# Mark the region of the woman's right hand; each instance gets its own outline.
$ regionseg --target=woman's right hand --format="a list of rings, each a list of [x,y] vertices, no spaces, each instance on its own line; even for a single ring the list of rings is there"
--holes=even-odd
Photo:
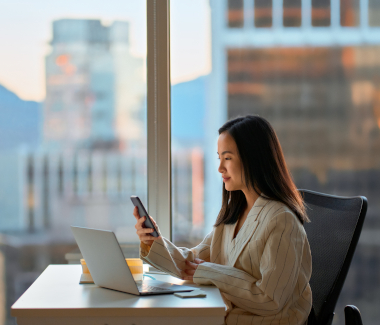
[[[156,240],[162,237],[154,237],[150,234],[155,230],[151,228],[143,228],[143,224],[146,219],[146,217],[140,217],[138,212],[138,208],[136,206],[133,211],[133,214],[137,221],[135,227],[137,231],[136,232],[139,237],[140,241],[149,246],[151,246],[155,240]],[[158,228],[156,222],[152,219],[154,218],[150,217],[156,229]]]

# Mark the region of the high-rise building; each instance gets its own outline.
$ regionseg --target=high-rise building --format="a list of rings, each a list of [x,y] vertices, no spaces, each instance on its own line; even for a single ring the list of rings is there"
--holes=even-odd
[[[211,1],[212,27],[212,70],[208,102],[206,135],[208,148],[216,146],[216,131],[228,118],[249,114],[258,114],[268,119],[274,127],[284,150],[286,160],[294,176],[308,174],[309,179],[315,179],[322,186],[334,178],[330,174],[336,171],[348,173],[363,171],[376,170],[380,163],[380,132],[379,128],[380,112],[378,72],[380,68],[380,34],[376,26],[380,25],[379,7],[374,1],[286,0],[237,0]],[[205,203],[206,215],[217,216],[221,198],[214,193],[220,192],[222,184],[216,168],[213,150],[206,150],[206,178]],[[336,191],[337,187],[332,185],[326,191]],[[210,228],[213,221],[212,217],[208,223]],[[340,193],[350,195],[348,190]]]
[[[62,19],[53,22],[53,38],[51,42],[51,53],[46,56],[46,98],[44,108],[44,142],[47,148],[59,150],[71,149],[118,148],[125,149],[131,142],[143,139],[143,108],[145,95],[144,66],[144,60],[131,54],[129,35],[129,22],[115,21],[109,26],[104,26],[100,20],[70,19]]]

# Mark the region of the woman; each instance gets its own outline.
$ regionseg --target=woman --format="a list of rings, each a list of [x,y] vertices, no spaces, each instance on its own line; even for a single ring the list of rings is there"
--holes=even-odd
[[[143,218],[139,219],[136,207],[133,213],[137,220],[136,229],[141,242],[140,249],[141,258],[152,265],[174,276],[200,284],[217,286],[220,290],[227,306],[226,324],[283,324],[300,325],[306,322],[311,309],[312,297],[309,282],[311,274],[311,254],[303,223],[308,221],[302,199],[293,182],[286,165],[280,144],[272,127],[264,118],[257,116],[246,116],[237,118],[227,122],[219,129],[218,154],[220,160],[219,171],[223,179],[223,195],[222,206],[212,232],[197,246],[191,249],[177,247],[165,238],[149,236],[150,229],[142,228]]]

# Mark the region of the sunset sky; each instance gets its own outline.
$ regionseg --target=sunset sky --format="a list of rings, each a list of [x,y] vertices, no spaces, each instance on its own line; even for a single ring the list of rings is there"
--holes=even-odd
[[[128,20],[131,24],[131,43],[133,53],[138,56],[144,56],[146,52],[146,0],[109,0],[105,1],[93,0],[57,0],[53,1],[43,0],[0,0],[0,42],[1,46],[0,57],[0,84],[14,92],[23,99],[40,101],[45,98],[45,74],[44,59],[50,50],[49,42],[52,38],[52,20],[66,18],[101,19],[105,25],[115,20]],[[208,0],[171,0],[171,32],[172,84],[192,79],[210,72],[211,66],[211,51],[210,12]]]

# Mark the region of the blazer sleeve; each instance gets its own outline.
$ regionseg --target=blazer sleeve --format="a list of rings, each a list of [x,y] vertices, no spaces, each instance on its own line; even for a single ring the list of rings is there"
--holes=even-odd
[[[151,247],[141,242],[140,245],[140,258],[151,265],[175,277],[182,278],[186,267],[185,261],[188,260],[193,262],[195,258],[199,258],[205,261],[210,261],[210,247],[214,232],[214,230],[209,233],[199,245],[191,249],[185,248],[177,247],[167,239],[163,237],[155,241],[154,242]]]
[[[282,212],[271,220],[267,227],[269,233],[260,262],[260,267],[261,279],[257,279],[248,273],[233,267],[229,266],[210,263],[204,263],[199,265],[194,275],[194,282],[200,284],[213,284],[219,288],[232,303],[241,308],[257,315],[266,316],[278,314],[292,297],[298,277],[301,266],[303,249],[303,244],[306,237],[302,226],[296,217],[291,212]]]

